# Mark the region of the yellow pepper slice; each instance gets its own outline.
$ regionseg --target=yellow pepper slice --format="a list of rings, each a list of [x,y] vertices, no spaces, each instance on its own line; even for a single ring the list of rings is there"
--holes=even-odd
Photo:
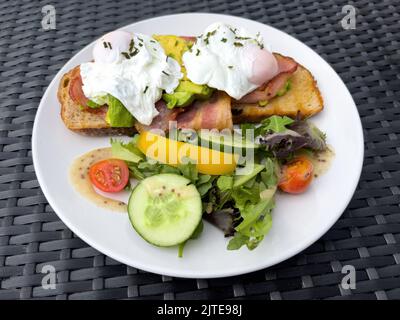
[[[197,168],[200,173],[212,175],[222,175],[231,173],[235,170],[238,158],[236,154],[227,153],[195,145],[166,138],[148,131],[142,131],[137,142],[137,147],[148,157],[156,160],[162,163],[168,164],[172,166],[176,166],[180,164],[185,164],[192,160],[196,163]]]

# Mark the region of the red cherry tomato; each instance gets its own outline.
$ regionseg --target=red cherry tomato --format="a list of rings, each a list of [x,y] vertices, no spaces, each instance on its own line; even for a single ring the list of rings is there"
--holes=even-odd
[[[129,170],[127,165],[124,161],[116,159],[106,159],[98,162],[92,165],[89,170],[89,176],[91,181],[94,186],[103,191],[112,193],[121,191],[127,185],[129,178]]]
[[[282,175],[278,187],[283,191],[289,193],[296,194],[304,192],[307,189],[311,182],[313,177],[313,165],[311,161],[305,157],[301,156],[294,159],[282,167]]]

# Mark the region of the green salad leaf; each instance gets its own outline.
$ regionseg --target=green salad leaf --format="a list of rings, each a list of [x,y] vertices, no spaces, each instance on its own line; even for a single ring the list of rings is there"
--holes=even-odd
[[[213,183],[215,179],[215,176],[213,176],[202,174],[196,182],[196,186],[198,191],[199,191],[201,197],[204,197],[209,191],[213,186]]]
[[[124,143],[121,141],[113,139],[110,140],[110,141],[112,152],[113,157],[119,159],[124,160],[128,162],[132,162],[136,163],[144,159],[142,152],[136,147],[135,141],[133,141],[133,140],[128,143]]]
[[[262,133],[260,134],[267,132],[273,132],[277,133],[285,131],[287,129],[286,126],[291,124],[295,121],[294,120],[286,116],[280,117],[282,116],[273,115],[263,120],[260,127],[262,131]]]
[[[234,178],[231,176],[220,176],[217,181],[217,185],[220,190],[223,191],[231,190],[233,186],[233,184]]]
[[[267,158],[265,162],[265,171],[260,173],[261,179],[262,181],[267,188],[272,188],[276,186],[278,182],[278,178],[276,174],[276,172],[278,169],[278,165],[276,161],[271,158]]]
[[[203,221],[201,219],[198,225],[189,239],[182,243],[178,245],[178,257],[183,257],[183,251],[186,244],[189,240],[194,240],[198,238],[199,238],[203,231],[204,227]]]
[[[258,246],[272,225],[271,212],[274,206],[274,196],[278,180],[277,175],[277,165],[274,159],[267,158],[264,164],[253,164],[253,170],[248,176],[220,176],[217,180],[216,187],[219,192],[219,196],[224,195],[226,203],[232,205],[239,210],[240,216],[235,227],[235,234],[228,244],[228,250],[236,250],[246,245],[248,249],[252,250]]]
[[[191,161],[187,161],[187,163],[183,163],[178,165],[178,168],[182,175],[188,179],[193,183],[195,184],[199,177],[199,176],[196,165],[195,163]]]
[[[290,125],[296,121],[290,118],[291,117],[273,115],[261,121],[260,125],[248,123],[241,124],[241,128],[242,136],[245,137],[246,135],[246,130],[254,130],[254,136],[255,138],[261,135],[268,133],[278,133],[283,132],[288,129],[285,127]]]

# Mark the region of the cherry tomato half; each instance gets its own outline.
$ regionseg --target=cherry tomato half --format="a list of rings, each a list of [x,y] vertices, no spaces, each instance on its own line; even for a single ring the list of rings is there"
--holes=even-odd
[[[313,165],[311,161],[305,157],[301,156],[294,159],[282,167],[282,175],[280,181],[278,185],[281,190],[288,193],[298,194],[303,192],[307,189],[311,182],[313,177]]]
[[[103,191],[112,193],[121,191],[127,185],[129,178],[129,170],[127,165],[124,161],[116,159],[106,159],[98,162],[92,165],[89,170],[89,176],[91,181],[94,186]]]

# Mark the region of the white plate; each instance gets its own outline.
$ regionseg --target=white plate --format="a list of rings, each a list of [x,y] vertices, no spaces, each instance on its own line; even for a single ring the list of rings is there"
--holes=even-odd
[[[199,240],[188,242],[183,258],[178,258],[176,248],[159,248],[149,245],[134,232],[126,214],[111,212],[97,207],[77,194],[68,181],[68,169],[74,158],[94,148],[109,146],[109,137],[85,137],[67,130],[60,117],[60,107],[57,98],[57,88],[61,76],[76,65],[91,60],[92,43],[75,55],[59,72],[50,84],[41,101],[34,124],[32,143],[34,165],[39,182],[48,201],[58,215],[72,231],[94,248],[123,263],[151,272],[173,276],[195,278],[205,278],[231,276],[249,272],[271,266],[291,257],[309,246],[318,239],[335,223],[347,206],[355,190],[361,172],[363,157],[363,135],[359,116],[353,99],[342,81],[332,68],[315,52],[299,41],[285,33],[260,23],[236,17],[223,15],[191,13],[159,17],[132,24],[122,29],[149,34],[199,35],[211,22],[222,21],[237,26],[242,26],[255,33],[259,31],[274,51],[293,57],[311,71],[317,81],[325,102],[325,110],[312,120],[327,133],[328,141],[335,149],[336,156],[329,172],[316,180],[306,194],[298,196],[278,195],[273,215],[273,227],[260,246],[255,251],[248,251],[246,247],[238,251],[226,251],[227,240],[218,229],[206,223],[204,232]]]

